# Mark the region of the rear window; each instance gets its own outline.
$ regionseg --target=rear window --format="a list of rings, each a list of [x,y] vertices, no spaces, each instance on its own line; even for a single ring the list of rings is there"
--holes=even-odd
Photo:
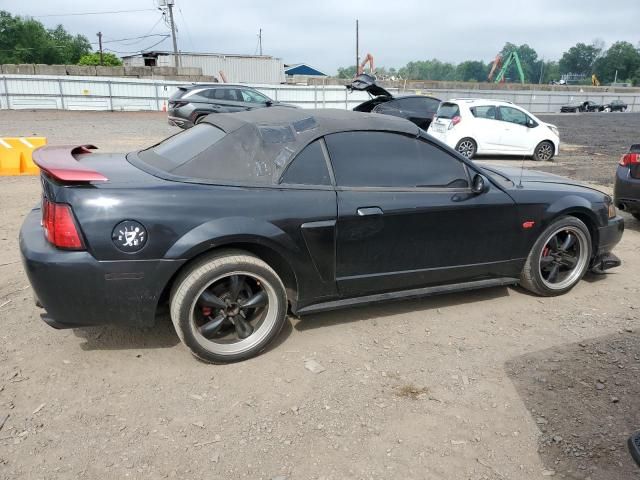
[[[457,104],[445,102],[440,105],[437,112],[437,117],[447,119],[451,119],[456,116],[459,116],[460,114],[459,106]]]
[[[171,95],[170,100],[173,100],[181,98],[186,92],[187,91],[184,87],[180,87]]]
[[[228,133],[211,124],[204,122],[171,137],[160,143],[138,153],[137,160],[157,171],[165,172],[171,176],[193,181],[201,180],[208,183],[229,184],[275,184],[295,153],[297,131],[311,128],[305,122],[297,122],[291,125],[275,126],[246,124]]]

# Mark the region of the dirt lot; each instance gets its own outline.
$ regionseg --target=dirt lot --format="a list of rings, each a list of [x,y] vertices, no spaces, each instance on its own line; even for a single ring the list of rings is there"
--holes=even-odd
[[[540,299],[518,289],[500,288],[293,318],[274,346],[258,358],[227,366],[208,366],[194,360],[180,343],[167,318],[152,329],[102,328],[56,331],[41,322],[19,261],[17,234],[22,218],[39,197],[37,178],[0,178],[0,479],[136,478],[287,479],[521,479],[554,477],[573,479],[623,479],[640,478],[625,449],[626,436],[640,425],[640,326],[638,298],[640,223],[628,217],[624,238],[616,250],[624,265],[605,277],[590,276],[563,297]],[[51,143],[93,142],[106,151],[128,150],[157,141],[172,132],[161,113],[5,112],[0,112],[0,135],[47,135]],[[640,131],[640,114],[593,114],[544,117],[560,126],[565,147],[555,163],[529,165],[601,184],[610,183],[616,161]],[[327,369],[318,375],[304,368],[306,359],[315,359]]]

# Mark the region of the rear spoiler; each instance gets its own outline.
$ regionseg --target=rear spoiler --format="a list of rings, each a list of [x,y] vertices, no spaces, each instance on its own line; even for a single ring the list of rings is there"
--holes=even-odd
[[[59,181],[78,182],[108,181],[108,178],[96,171],[85,167],[77,161],[74,155],[92,153],[97,147],[93,145],[86,145],[68,146],[44,146],[35,150],[33,154],[33,161],[40,169]]]

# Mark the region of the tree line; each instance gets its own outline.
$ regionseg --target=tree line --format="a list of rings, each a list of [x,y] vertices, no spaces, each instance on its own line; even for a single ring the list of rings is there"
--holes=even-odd
[[[517,45],[507,42],[500,53],[505,61],[510,52],[516,51],[520,59],[526,83],[547,83],[559,80],[563,74],[572,74],[584,77],[581,83],[591,84],[591,74],[596,74],[601,83],[624,82],[640,85],[640,43],[637,48],[627,41],[614,42],[607,50],[603,42],[597,40],[590,44],[578,43],[564,52],[559,61],[541,59],[535,49],[527,44]],[[457,64],[434,59],[413,61],[400,68],[377,68],[376,75],[380,78],[397,78],[413,80],[432,80],[486,82],[493,60],[486,63],[481,60],[468,60]],[[355,66],[338,68],[338,78],[353,78],[356,70]],[[514,63],[505,74],[506,81],[519,82],[519,76]]]
[[[47,29],[40,21],[27,17],[14,16],[6,11],[0,11],[0,64],[37,64],[98,65],[100,61],[99,54],[93,51],[92,45],[84,35],[73,35],[68,33],[61,24],[52,29]],[[103,65],[122,65],[120,59],[111,53],[104,53],[103,58]]]

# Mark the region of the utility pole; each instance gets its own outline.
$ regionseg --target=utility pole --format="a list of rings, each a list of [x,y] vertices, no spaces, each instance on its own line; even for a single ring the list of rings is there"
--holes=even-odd
[[[357,18],[356,20],[356,76],[357,76],[359,68],[360,63],[359,46],[359,22]]]
[[[102,34],[103,33],[99,32],[97,34],[99,42],[99,48],[100,66],[104,65],[103,64],[103,55],[102,38]]]
[[[173,10],[174,0],[167,0],[166,2],[169,12],[170,21],[171,25],[172,35],[174,54],[174,62],[176,67],[180,68],[180,58],[177,45],[177,41],[175,23],[174,19]]]
[[[261,56],[263,55],[262,42],[262,30],[260,27],[259,32],[259,36],[258,34],[259,40],[259,55]]]

